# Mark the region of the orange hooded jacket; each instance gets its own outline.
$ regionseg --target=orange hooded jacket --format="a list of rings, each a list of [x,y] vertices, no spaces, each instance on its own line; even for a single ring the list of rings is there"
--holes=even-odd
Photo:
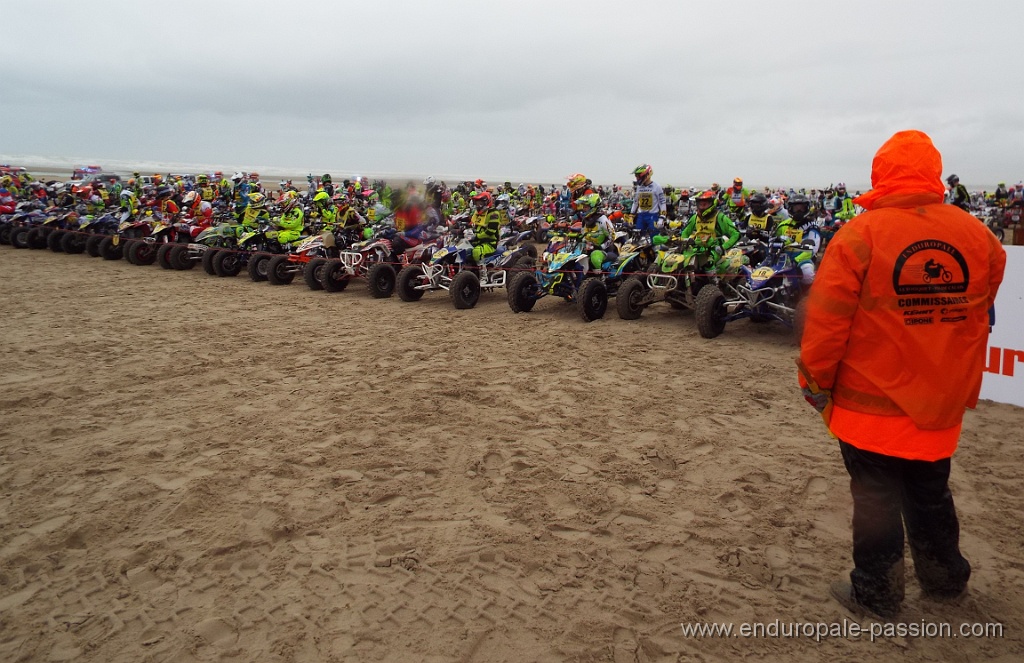
[[[831,391],[835,406],[829,426],[835,435],[859,448],[902,458],[933,460],[949,457],[955,450],[965,407],[975,407],[980,391],[989,326],[988,314],[1002,279],[1006,256],[998,240],[981,222],[958,208],[943,203],[942,158],[926,134],[914,130],[896,133],[877,151],[872,164],[872,190],[854,200],[868,211],[849,222],[829,244],[808,299],[800,359],[820,386]]]

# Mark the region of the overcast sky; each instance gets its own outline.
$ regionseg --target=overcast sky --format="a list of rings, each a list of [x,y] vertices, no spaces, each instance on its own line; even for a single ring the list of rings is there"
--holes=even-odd
[[[395,173],[554,183],[579,170],[598,182],[627,182],[636,164],[651,163],[661,184],[706,184],[742,176],[749,185],[868,184],[872,154],[893,132],[913,127],[929,133],[943,155],[945,171],[979,187],[1024,179],[1024,3],[1018,1],[810,1],[396,0],[275,2],[97,0],[0,1],[0,155],[68,156],[102,164],[104,160],[217,164],[228,170],[256,164],[340,174]]]

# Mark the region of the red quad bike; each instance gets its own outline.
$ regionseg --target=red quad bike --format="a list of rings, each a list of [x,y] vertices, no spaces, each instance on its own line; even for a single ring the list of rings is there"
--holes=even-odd
[[[320,279],[323,289],[329,292],[340,292],[346,289],[351,279],[357,277],[366,277],[369,294],[375,298],[390,298],[395,290],[398,272],[394,266],[401,268],[411,264],[418,264],[426,261],[438,244],[438,240],[434,239],[421,242],[399,253],[394,250],[394,240],[395,234],[392,227],[379,230],[375,237],[352,245],[349,250],[340,252],[338,258],[328,261],[322,268]],[[406,239],[407,244],[411,241]]]

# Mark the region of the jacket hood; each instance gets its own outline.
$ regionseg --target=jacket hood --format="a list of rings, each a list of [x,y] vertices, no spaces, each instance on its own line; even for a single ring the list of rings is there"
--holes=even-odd
[[[945,188],[941,180],[942,168],[941,156],[928,135],[918,130],[906,130],[895,134],[881,146],[874,156],[871,175],[872,189],[864,194],[854,199],[855,203],[869,210],[876,206],[880,198],[894,195],[919,194],[937,194],[940,202],[945,193]]]

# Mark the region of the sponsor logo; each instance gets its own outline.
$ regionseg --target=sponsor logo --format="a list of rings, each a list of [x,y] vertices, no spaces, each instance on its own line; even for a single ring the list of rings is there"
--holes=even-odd
[[[893,269],[893,286],[898,295],[945,293],[962,293],[967,290],[969,283],[969,270],[965,259],[960,251],[952,245],[940,240],[922,240],[907,246],[898,256]],[[933,301],[933,305],[945,305]]]
[[[989,347],[988,352],[988,356],[985,371],[990,373],[1003,375],[1009,377],[1015,376],[1015,364],[1020,363],[1024,367],[1024,350],[1019,350],[1007,348]]]
[[[967,316],[963,315],[964,316],[948,317],[944,317],[940,318],[940,322],[957,322],[962,321],[967,319]]]
[[[916,317],[914,318],[905,318],[904,322],[906,326],[929,324],[933,323],[933,317]]]
[[[928,315],[933,313],[934,309],[913,309],[904,311],[903,316],[917,316]]]

